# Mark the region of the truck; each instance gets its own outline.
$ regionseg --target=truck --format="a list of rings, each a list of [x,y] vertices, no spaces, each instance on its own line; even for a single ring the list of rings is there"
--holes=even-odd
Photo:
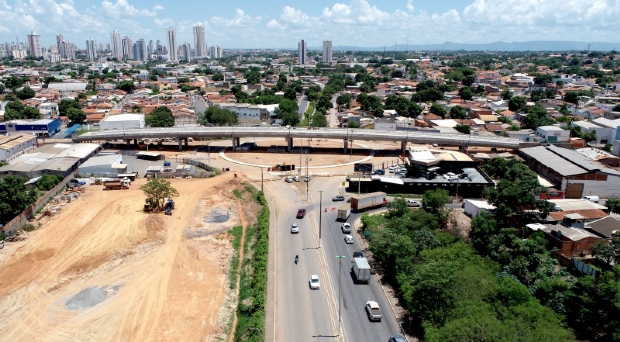
[[[351,211],[351,206],[348,204],[342,204],[338,209],[337,216],[337,220],[344,221],[345,221],[349,218]]]
[[[116,179],[104,181],[103,184],[104,188],[107,190],[128,189],[130,185],[130,180],[126,178],[122,179]]]
[[[355,211],[359,211],[373,208],[387,205],[388,203],[386,196],[386,193],[382,192],[375,192],[371,193],[358,196],[351,196],[351,209]]]
[[[368,261],[365,257],[360,257],[356,258],[353,258],[353,263],[352,270],[355,276],[355,283],[369,283],[371,275],[371,270]]]

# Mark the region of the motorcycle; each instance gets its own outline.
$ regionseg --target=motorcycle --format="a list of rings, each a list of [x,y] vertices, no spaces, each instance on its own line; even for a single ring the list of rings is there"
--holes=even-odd
[[[298,264],[299,259],[298,255],[296,255],[295,260],[295,264]]]

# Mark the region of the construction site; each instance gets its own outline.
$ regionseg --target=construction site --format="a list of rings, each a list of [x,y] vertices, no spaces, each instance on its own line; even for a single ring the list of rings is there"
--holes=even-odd
[[[143,178],[130,182],[78,184],[70,190],[59,195],[30,223],[38,229],[23,233],[0,250],[0,328],[3,340],[10,341],[42,340],[47,341],[75,340],[142,341],[176,340],[181,341],[215,341],[226,339],[234,306],[234,294],[229,293],[227,274],[232,251],[228,229],[241,225],[244,209],[230,192],[242,181],[230,173],[210,179],[171,179],[172,186],[180,193],[172,203],[167,202],[162,210],[151,210],[140,187],[148,181]]]

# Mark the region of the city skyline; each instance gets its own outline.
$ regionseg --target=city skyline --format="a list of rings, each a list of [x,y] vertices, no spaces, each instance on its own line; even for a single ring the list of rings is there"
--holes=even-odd
[[[541,40],[615,42],[614,19],[620,12],[620,2],[589,0],[580,1],[528,0],[518,2],[471,0],[464,1],[450,0],[436,4],[429,0],[406,0],[390,1],[356,0],[340,3],[334,0],[319,0],[310,4],[278,0],[270,2],[260,1],[241,5],[230,2],[212,9],[205,3],[195,1],[188,6],[172,6],[140,0],[105,0],[91,3],[55,0],[23,2],[12,0],[0,1],[0,41],[15,42],[17,36],[20,41],[26,41],[28,33],[35,31],[41,36],[41,46],[48,47],[53,45],[55,36],[62,32],[70,42],[84,42],[89,38],[102,42],[108,41],[110,32],[115,30],[135,39],[166,41],[165,28],[172,27],[176,29],[179,42],[194,42],[193,26],[205,26],[206,46],[214,44],[227,48],[295,48],[302,36],[310,48],[320,48],[324,39],[332,40],[336,46],[346,45],[364,47],[403,45],[408,44],[440,44],[444,42],[469,43],[516,42]],[[210,13],[202,17],[192,13]],[[186,8],[193,8],[189,16]]]

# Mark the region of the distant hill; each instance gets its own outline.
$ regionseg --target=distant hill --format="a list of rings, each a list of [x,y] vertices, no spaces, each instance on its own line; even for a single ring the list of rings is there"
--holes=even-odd
[[[498,42],[479,44],[466,44],[447,42],[440,44],[409,44],[409,47],[405,44],[392,45],[383,47],[363,47],[355,46],[355,51],[387,51],[404,51],[408,49],[409,51],[420,50],[443,51],[456,51],[460,50],[469,51],[585,51],[590,43],[590,51],[609,51],[613,50],[620,51],[620,43],[592,42],[564,41],[528,41],[526,42],[513,42],[509,43],[503,42]],[[354,46],[334,46],[333,51],[353,50]],[[309,50],[322,50],[322,47],[310,47]]]

